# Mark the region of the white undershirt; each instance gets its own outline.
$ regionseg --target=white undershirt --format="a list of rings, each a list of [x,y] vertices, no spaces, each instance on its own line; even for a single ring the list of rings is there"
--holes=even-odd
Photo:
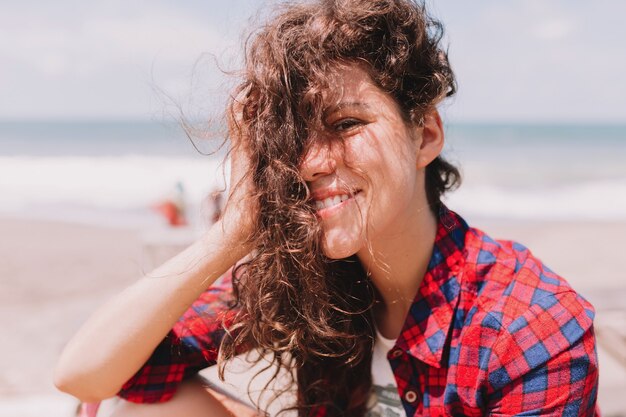
[[[374,346],[371,369],[373,386],[371,394],[368,403],[368,411],[365,417],[399,417],[404,415],[404,410],[397,389],[396,381],[387,358],[387,354],[395,344],[395,340],[385,338],[376,330],[376,340]]]

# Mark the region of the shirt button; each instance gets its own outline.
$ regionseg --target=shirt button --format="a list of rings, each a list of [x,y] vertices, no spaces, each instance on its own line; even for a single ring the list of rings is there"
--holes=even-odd
[[[393,358],[397,358],[403,354],[403,351],[401,349],[397,348],[398,349],[394,349],[391,353],[391,357]]]
[[[417,395],[415,391],[411,390],[405,392],[404,396],[405,400],[409,403],[414,403],[417,399]]]

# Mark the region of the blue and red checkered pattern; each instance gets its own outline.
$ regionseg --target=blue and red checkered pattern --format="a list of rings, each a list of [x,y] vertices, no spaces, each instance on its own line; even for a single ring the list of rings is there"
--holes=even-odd
[[[598,416],[596,405],[598,373],[593,326],[594,309],[562,279],[533,256],[528,249],[518,243],[494,240],[479,230],[470,227],[456,214],[444,207],[440,212],[437,236],[427,272],[397,340],[388,357],[407,416],[481,416],[485,415],[574,416]],[[210,289],[188,311],[142,369],[123,388],[119,395],[132,401],[141,402],[164,401],[172,397],[178,383],[186,376],[215,363],[217,346],[233,312],[226,308],[230,296],[228,277],[221,286]],[[322,407],[312,412],[316,417],[327,415]]]
[[[146,363],[130,380],[125,383],[118,395],[132,402],[143,403],[163,402],[171,399],[182,380],[195,374],[200,370],[216,363],[219,345],[225,333],[224,329],[232,324],[236,311],[229,308],[229,304],[233,301],[231,270],[221,278],[219,284],[210,288],[201,295],[184,314],[165,338],[157,347]]]

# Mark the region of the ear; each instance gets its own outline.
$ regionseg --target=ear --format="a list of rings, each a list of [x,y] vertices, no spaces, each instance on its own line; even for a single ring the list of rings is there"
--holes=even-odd
[[[425,114],[423,124],[421,127],[421,139],[419,149],[417,155],[416,165],[418,169],[424,168],[434,160],[442,151],[444,143],[444,133],[442,121],[438,111],[434,109]]]

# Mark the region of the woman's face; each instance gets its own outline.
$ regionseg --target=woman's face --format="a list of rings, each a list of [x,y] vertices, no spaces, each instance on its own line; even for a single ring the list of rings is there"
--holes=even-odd
[[[392,97],[374,84],[367,72],[358,65],[339,66],[333,87],[340,92],[339,99],[332,102],[324,116],[327,129],[316,135],[325,137],[315,138],[304,156],[300,167],[301,173],[306,180],[320,220],[323,224],[324,238],[323,245],[326,256],[333,259],[344,258],[369,249],[372,243],[381,243],[402,234],[413,215],[427,204],[425,194],[422,149],[422,128],[405,122],[398,105]]]

